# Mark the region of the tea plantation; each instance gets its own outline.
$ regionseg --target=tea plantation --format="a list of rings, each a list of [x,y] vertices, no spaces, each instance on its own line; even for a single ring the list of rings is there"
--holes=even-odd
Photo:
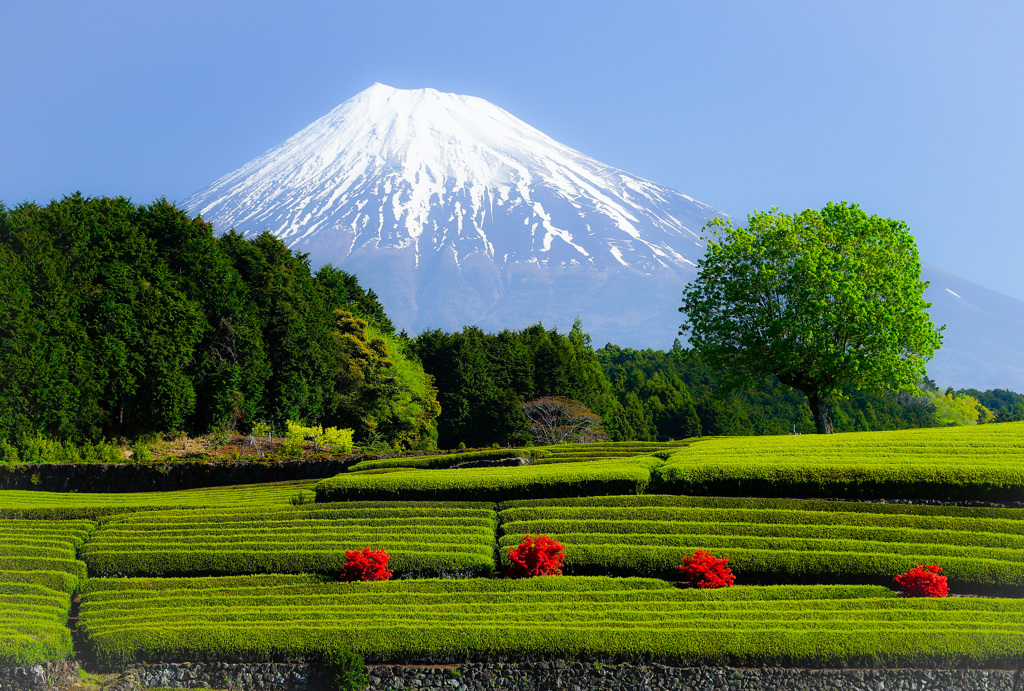
[[[1024,453],[1024,422],[973,427],[833,435],[829,437],[709,438],[672,443],[574,445],[366,461],[330,479],[157,493],[91,494],[0,490],[0,667],[79,657],[104,669],[156,661],[321,661],[334,651],[353,650],[369,661],[405,663],[566,659],[738,665],[1016,667],[1024,653]],[[515,580],[500,578],[511,549],[525,535],[547,534],[565,544],[565,576]],[[737,585],[716,591],[681,587],[677,566],[698,549],[729,559]],[[394,580],[374,583],[338,583],[347,549],[386,548]],[[940,564],[949,578],[950,598],[908,598],[895,589],[894,575],[925,564]],[[75,647],[67,623],[73,595],[80,600]],[[528,465],[500,465],[512,458],[527,458]],[[872,497],[901,503],[851,501]]]

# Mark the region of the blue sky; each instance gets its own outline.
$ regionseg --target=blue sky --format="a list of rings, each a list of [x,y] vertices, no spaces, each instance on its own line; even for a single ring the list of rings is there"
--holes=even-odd
[[[1024,2],[761,2],[656,2],[310,2],[6,0],[0,14],[0,199],[9,206],[28,200],[44,203],[79,189],[87,195],[125,195],[142,204],[162,196],[179,201],[279,142],[375,81],[401,88],[429,87],[486,98],[551,136],[601,161],[672,187],[738,217],[773,206],[789,211],[821,207],[830,200],[857,202],[870,213],[904,219],[916,237],[923,260],[1024,301],[1024,222],[1018,208],[1024,184]]]

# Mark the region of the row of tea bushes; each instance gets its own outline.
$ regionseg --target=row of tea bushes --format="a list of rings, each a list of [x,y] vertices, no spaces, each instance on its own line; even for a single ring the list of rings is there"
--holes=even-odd
[[[1024,502],[1024,422],[955,429],[925,429],[833,435],[793,435],[769,437],[726,437],[664,442],[628,442],[556,445],[533,451],[534,465],[521,467],[450,469],[452,455],[368,461],[316,485],[320,501],[371,499],[448,499],[500,501],[518,499],[654,492],[670,494],[715,496],[840,497],[851,499],[901,498],[958,501]],[[485,456],[524,455],[525,449],[473,452]]]
[[[430,470],[404,469],[383,473],[343,473],[317,483],[315,489],[317,502],[329,502],[363,500],[411,500],[498,501],[527,498],[621,494],[642,494],[651,482],[652,469],[662,462],[658,458],[642,457],[509,467]]]
[[[773,496],[842,497],[847,499],[902,498],[961,501],[1024,502],[1024,422],[985,425],[952,429],[936,428],[883,432],[757,437],[722,437],[702,440],[672,453],[658,475],[660,492],[679,494]]]
[[[667,455],[672,451],[688,444],[693,440],[666,442],[611,442],[569,443],[540,447],[483,450],[453,453],[375,459],[362,461],[347,469],[347,473],[387,470],[400,468],[435,469],[447,469],[459,464],[471,461],[496,460],[520,457],[529,459],[535,464],[562,463],[628,458],[636,456]]]
[[[7,580],[5,572],[0,572],[0,667],[19,667],[66,659],[74,656],[70,632],[66,625],[71,605],[71,593],[53,589],[39,584]]]
[[[526,458],[534,461],[549,454],[541,448],[530,449],[520,448],[512,449],[493,449],[442,454],[408,456],[365,460],[355,464],[347,469],[346,473],[353,473],[401,468],[434,469],[447,469],[459,464],[478,461],[495,461],[514,458]]]
[[[160,492],[116,493],[76,493],[21,490],[0,490],[0,518],[37,519],[93,519],[105,515],[162,509],[183,508],[228,507],[242,505],[286,505],[301,492],[310,493],[318,480],[299,480],[251,485],[239,485]]]
[[[105,669],[137,662],[166,662],[216,658],[237,661],[320,659],[334,651],[353,650],[370,661],[407,662],[573,658],[614,661],[654,660],[678,664],[706,663],[871,666],[964,665],[994,668],[1016,663],[1024,651],[1024,601],[980,598],[904,599],[884,588],[868,586],[813,586],[737,587],[718,591],[680,590],[658,580],[561,577],[523,580],[401,581],[370,583],[316,583],[303,576],[292,584],[277,576],[269,583],[238,577],[230,579],[91,579],[81,604],[79,627],[88,648]]]
[[[86,575],[85,564],[76,559],[76,550],[96,527],[93,521],[46,521],[0,520],[0,667],[17,667],[67,659],[73,656],[71,636],[66,624],[71,605],[71,597]]]
[[[693,443],[695,439],[661,442],[645,442],[639,441],[575,443],[557,444],[544,447],[545,455],[537,462],[544,463],[559,463],[628,457],[646,455],[666,456],[675,450]]]
[[[77,551],[96,528],[96,523],[88,520],[0,520],[0,574],[10,574],[10,579],[36,583],[71,593],[77,588],[78,581],[86,577],[86,565],[76,559]]]
[[[493,503],[359,502],[344,504],[315,504],[302,506],[262,507],[255,505],[222,508],[151,511],[102,517],[99,528],[81,552],[93,576],[238,574],[261,573],[342,573],[348,550],[386,548],[392,558],[387,566],[399,576],[460,575],[490,575],[494,569],[496,517]]]
[[[864,582],[891,583],[893,576],[921,564],[941,564],[952,586],[967,585],[973,588],[1024,588],[1024,514],[1023,510],[864,504],[773,499],[704,498],[651,495],[503,503],[499,512],[503,565],[508,566],[507,552],[526,534],[547,534],[564,544],[566,572],[676,577],[682,558],[702,549],[728,559],[739,580],[749,582]]]

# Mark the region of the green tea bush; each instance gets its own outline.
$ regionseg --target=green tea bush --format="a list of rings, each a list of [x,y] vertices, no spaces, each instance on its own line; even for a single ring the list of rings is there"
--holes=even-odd
[[[235,507],[139,512],[101,518],[100,527],[81,551],[93,575],[191,575],[265,573],[308,573],[337,574],[344,569],[349,551],[362,548],[387,549],[392,556],[389,567],[399,575],[435,575],[445,573],[489,575],[494,569],[496,515],[491,504],[423,503],[356,503],[348,504],[310,504],[282,507]]]
[[[745,586],[716,590],[678,589],[662,581],[642,579],[576,578],[433,580],[325,584],[296,581],[291,587],[276,579],[265,584],[243,579],[171,579],[152,590],[148,579],[91,579],[82,598],[79,625],[87,650],[107,669],[139,662],[205,659],[213,649],[224,661],[260,661],[308,657],[327,659],[332,653],[350,651],[376,663],[446,663],[473,660],[531,660],[539,657],[610,661],[653,661],[675,664],[902,667],[959,665],[992,668],[1016,664],[1024,650],[1024,600],[989,598],[909,599],[881,586]]]
[[[678,564],[696,550],[713,551],[717,556],[729,558],[731,567],[744,582],[793,582],[848,580],[889,583],[893,574],[923,563],[942,562],[952,584],[977,588],[1024,588],[1024,510],[883,505],[774,499],[711,498],[646,495],[600,498],[558,499],[504,503],[500,512],[502,565],[510,563],[507,554],[525,534],[547,533],[565,545],[565,570],[574,574],[605,573],[673,578]]]
[[[651,469],[661,461],[650,457],[633,458],[575,463],[537,465],[509,467],[436,470],[407,470],[382,474],[346,473],[321,481],[316,485],[317,501],[386,500],[435,500],[498,501],[510,499],[580,495],[642,494],[651,482]]]
[[[369,684],[371,680],[362,657],[350,651],[330,651],[326,657],[326,666],[327,678],[330,688],[340,691],[363,691]]]

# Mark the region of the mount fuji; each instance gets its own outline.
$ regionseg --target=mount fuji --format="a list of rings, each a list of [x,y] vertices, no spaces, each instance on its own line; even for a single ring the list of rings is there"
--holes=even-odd
[[[710,218],[723,214],[688,196],[601,163],[554,140],[485,100],[427,89],[400,90],[376,83],[269,151],[187,199],[185,206],[222,230],[233,227],[246,236],[269,230],[295,250],[309,253],[315,266],[329,262],[358,276],[363,285],[374,289],[395,324],[413,334],[430,327],[451,330],[474,324],[491,331],[538,323],[568,329],[578,315],[597,343],[614,342],[638,346],[670,347],[678,327],[681,287],[695,275],[695,261],[704,253],[698,232]]]
[[[595,343],[667,349],[676,337],[682,286],[696,276],[695,265],[704,252],[698,231],[712,218],[726,214],[681,193],[601,163],[558,142],[485,100],[427,89],[400,90],[376,83],[280,144],[187,199],[183,206],[223,231],[231,227],[249,237],[268,229],[293,249],[309,254],[314,267],[329,263],[357,275],[362,286],[374,289],[395,325],[413,334],[429,329],[457,330],[469,324],[493,331],[538,323],[567,330],[578,316]],[[1024,389],[1024,304],[925,264],[933,322],[946,325],[945,346],[929,365],[929,375],[942,386]]]

